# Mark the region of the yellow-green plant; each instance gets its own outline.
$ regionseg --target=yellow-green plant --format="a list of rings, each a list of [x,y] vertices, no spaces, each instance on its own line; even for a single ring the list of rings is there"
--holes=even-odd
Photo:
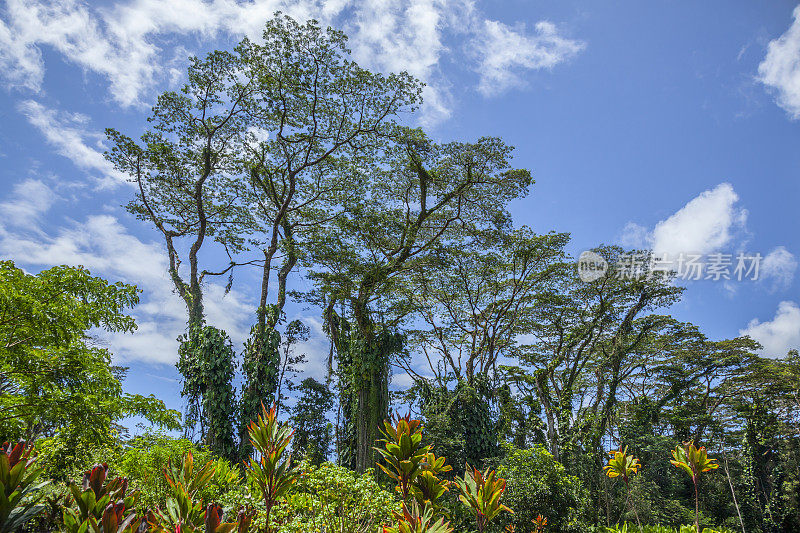
[[[421,512],[419,505],[414,501],[410,509],[403,503],[402,512],[396,514],[395,519],[398,522],[393,526],[383,526],[383,533],[452,533],[453,531],[449,523],[445,522],[443,518],[436,520],[433,519],[433,508],[427,507]]]
[[[214,477],[216,469],[213,461],[209,461],[200,467],[196,467],[193,454],[189,451],[183,455],[180,464],[173,464],[171,458],[163,470],[164,476],[167,482],[174,491],[178,489],[179,484],[189,496],[193,497]]]
[[[287,453],[287,449],[293,439],[294,431],[286,424],[278,421],[275,405],[268,412],[262,403],[262,412],[258,417],[257,421],[251,422],[248,430],[251,444],[260,460],[249,459],[246,463],[246,468],[249,479],[258,486],[265,505],[265,516],[267,533],[271,533],[270,517],[271,511],[278,501],[284,497],[300,477],[300,470],[292,462],[291,454]]]
[[[378,441],[384,445],[380,448],[374,448],[382,457],[387,464],[377,464],[391,479],[397,483],[396,488],[405,503],[409,503],[409,499],[412,483],[422,470],[427,454],[431,451],[431,446],[422,446],[421,421],[412,419],[409,414],[402,417],[398,416],[393,422],[385,419],[381,433],[383,438]]]
[[[627,445],[624,450],[610,451],[609,454],[611,457],[604,469],[607,476],[612,479],[618,477],[622,479],[626,486],[626,506],[632,507],[639,527],[641,527],[641,523],[638,516],[638,513],[635,508],[630,502],[630,479],[638,472],[641,467],[639,459],[627,453]]]
[[[483,472],[468,465],[463,478],[456,478],[456,483],[461,493],[458,499],[475,515],[478,532],[483,533],[488,525],[500,512],[505,511],[513,513],[511,509],[501,503],[500,500],[506,488],[506,480],[496,477],[495,471],[487,469]]]
[[[14,445],[5,442],[0,449],[0,533],[5,533],[20,530],[25,523],[45,508],[38,503],[41,496],[37,497],[35,493],[48,483],[46,482],[35,484],[36,480],[41,473],[41,469],[32,468],[37,459],[33,445],[21,441]]]
[[[698,450],[692,441],[689,441],[677,446],[672,452],[673,460],[669,461],[672,465],[686,472],[691,478],[694,486],[695,498],[695,528],[697,533],[700,533],[699,518],[699,503],[698,480],[701,473],[710,471],[718,468],[719,466],[714,459],[708,457],[706,448],[702,445]]]
[[[437,457],[432,451],[428,451],[424,457],[417,475],[411,482],[409,487],[409,491],[421,508],[431,507],[434,511],[439,511],[441,507],[439,500],[449,489],[450,482],[442,478],[442,474],[452,471],[452,467],[446,464],[446,457]]]

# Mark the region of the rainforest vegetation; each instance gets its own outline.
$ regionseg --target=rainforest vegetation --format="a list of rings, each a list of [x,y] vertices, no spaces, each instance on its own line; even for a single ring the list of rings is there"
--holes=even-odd
[[[130,312],[139,299],[137,287],[96,277],[80,266],[55,266],[33,275],[8,260],[0,261],[0,443],[0,531],[116,532],[445,532],[732,531],[771,533],[800,531],[800,357],[797,352],[766,354],[748,337],[715,340],[667,313],[685,291],[667,271],[624,277],[612,268],[593,282],[579,280],[566,233],[516,225],[509,204],[535,192],[531,171],[513,166],[513,148],[497,137],[440,142],[412,125],[423,85],[407,73],[377,74],[352,62],[343,33],[279,15],[267,23],[262,42],[244,40],[232,49],[192,58],[185,87],[160,94],[142,135],[107,129],[108,160],[136,186],[127,209],[160,237],[173,290],[185,305],[186,325],[176,357],[186,409],[179,414],[155,397],[125,393],[125,368],[113,364],[111,352],[95,340],[104,332],[137,334]],[[251,336],[239,347],[205,314],[205,290],[210,282],[236,286],[242,273],[256,271],[260,283],[242,289],[254,295]],[[330,344],[327,380],[302,376],[308,325],[286,319],[286,305],[301,305],[317,314]],[[627,249],[600,245],[594,250],[612,265]]]

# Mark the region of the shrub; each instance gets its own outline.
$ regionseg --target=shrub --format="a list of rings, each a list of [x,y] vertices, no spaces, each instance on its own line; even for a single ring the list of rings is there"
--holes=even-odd
[[[315,533],[323,531],[335,531],[339,533],[361,533],[365,531],[375,531],[378,527],[391,521],[394,512],[400,512],[400,507],[392,493],[383,489],[375,480],[373,471],[369,470],[362,475],[358,475],[346,468],[329,463],[324,463],[317,468],[305,462],[300,466],[304,473],[284,503],[275,510],[275,521],[279,526],[278,533]]]
[[[109,466],[115,472],[128,478],[131,485],[140,491],[139,504],[142,508],[164,507],[168,496],[173,492],[163,474],[163,470],[170,461],[174,464],[180,464],[185,455],[191,453],[197,464],[213,463],[214,474],[206,484],[199,489],[198,497],[205,501],[219,501],[229,491],[236,489],[241,483],[241,474],[237,467],[230,464],[227,460],[216,458],[209,450],[197,446],[187,439],[170,437],[159,433],[147,433],[131,440],[122,451],[109,459]]]
[[[532,523],[539,514],[548,517],[548,527],[553,531],[585,531],[581,524],[580,517],[586,497],[578,478],[566,474],[564,467],[548,452],[542,446],[538,445],[532,448],[521,450],[509,446],[497,469],[498,475],[507,479],[507,486],[504,502],[514,511],[513,515],[505,514],[504,522],[515,526],[516,531],[528,531]]]

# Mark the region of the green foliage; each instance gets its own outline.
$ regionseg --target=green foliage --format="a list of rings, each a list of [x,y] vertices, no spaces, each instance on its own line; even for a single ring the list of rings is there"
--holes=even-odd
[[[279,372],[279,347],[281,339],[280,334],[273,328],[261,327],[262,315],[267,314],[271,316],[264,317],[263,322],[276,323],[278,310],[272,305],[266,309],[258,309],[259,323],[251,328],[250,336],[246,341],[243,354],[242,371],[244,380],[240,404],[239,421],[240,429],[239,433],[240,443],[239,455],[241,460],[245,460],[252,451],[247,435],[250,423],[257,418],[262,402],[271,403],[278,388]]]
[[[330,531],[341,533],[361,533],[375,530],[381,525],[390,521],[393,513],[399,510],[398,504],[392,494],[382,488],[375,480],[374,471],[370,470],[360,475],[346,468],[329,463],[324,463],[317,467],[306,463],[301,467],[303,473],[284,504],[275,509],[275,521],[280,524],[279,533],[318,533]]]
[[[391,331],[385,326],[372,323],[369,327],[369,335],[365,336],[361,330],[331,311],[326,318],[328,332],[334,342],[339,382],[339,403],[342,413],[342,425],[337,450],[338,462],[360,472],[374,465],[373,445],[380,435],[379,430],[388,414],[389,402],[389,366],[391,358],[402,350],[404,339],[401,334]]]
[[[613,527],[608,527],[592,528],[593,533],[691,533],[695,532],[694,526],[687,525],[681,526],[677,529],[672,527],[656,525],[630,526],[623,524],[624,525]],[[725,528],[719,529],[704,528],[701,533],[736,533],[735,530]]]
[[[496,471],[487,468],[484,472],[468,466],[463,478],[456,478],[456,483],[461,493],[459,499],[470,511],[474,515],[477,527],[479,533],[483,533],[491,521],[503,511],[514,513],[511,509],[500,502],[506,487],[506,480],[497,476]]]
[[[4,443],[0,449],[0,533],[10,533],[18,530],[35,516],[43,511],[44,507],[38,503],[42,496],[36,493],[48,483],[46,482],[35,484],[37,479],[41,473],[41,469],[35,468],[36,456],[33,446],[21,441],[13,446],[9,443]]]
[[[437,451],[454,465],[483,464],[489,458],[495,457],[498,453],[496,418],[491,412],[489,400],[491,394],[489,384],[481,379],[476,379],[473,387],[463,381],[458,383],[453,390],[443,387],[437,387],[427,383],[419,383],[414,390],[419,392],[422,411],[425,422],[425,437],[427,441],[435,443]]]
[[[638,459],[627,453],[627,447],[623,450],[613,451],[609,452],[610,458],[607,465],[604,468],[605,473],[608,477],[613,478],[619,477],[627,484],[632,476],[637,473],[641,465]]]
[[[624,450],[610,451],[609,454],[611,457],[604,469],[606,476],[613,479],[619,477],[624,481],[626,488],[626,503],[630,505],[630,479],[638,472],[641,467],[638,459],[627,453],[627,445]],[[633,507],[637,522],[640,525],[639,517],[635,507]]]
[[[419,472],[413,481],[410,486],[410,492],[421,509],[426,509],[430,508],[437,512],[441,511],[442,501],[444,495],[449,489],[451,483],[442,477],[452,470],[452,466],[446,464],[446,457],[436,457],[432,451],[428,451],[425,455]]]
[[[179,439],[156,433],[146,433],[126,443],[124,448],[109,458],[109,468],[128,478],[131,485],[139,491],[140,495],[138,501],[142,508],[150,508],[163,507],[173,490],[163,473],[166,469],[171,471],[171,465],[183,465],[184,457],[191,455],[196,464],[212,463],[213,475],[199,490],[197,496],[204,501],[218,501],[228,492],[237,488],[242,476],[237,466],[232,465],[225,459],[217,458],[207,449],[198,447],[187,439]]]
[[[452,470],[451,466],[446,464],[446,457],[437,457],[432,451],[432,445],[422,445],[421,421],[412,419],[408,414],[402,417],[397,416],[393,423],[386,420],[381,431],[384,438],[379,440],[384,446],[375,449],[387,464],[378,463],[379,468],[389,476],[396,485],[395,490],[399,493],[404,504],[419,507],[425,514],[429,510],[438,512],[441,506],[439,501],[449,489],[449,482],[443,479],[442,475]]]
[[[312,378],[305,378],[295,392],[300,396],[292,410],[291,422],[295,430],[295,436],[293,442],[293,447],[296,452],[310,461],[313,465],[319,465],[326,460],[331,450],[332,428],[327,419],[327,414],[333,407],[334,396],[327,385],[318,382]]]
[[[394,424],[388,420],[384,421],[381,431],[383,438],[377,442],[383,443],[383,447],[375,448],[387,465],[378,464],[381,470],[387,474],[396,484],[396,490],[401,496],[403,501],[409,502],[410,487],[422,469],[423,462],[432,446],[422,446],[421,421],[411,419],[410,413],[402,417],[398,416]]]
[[[383,526],[383,533],[452,533],[453,531],[449,524],[444,522],[444,519],[434,520],[433,515],[433,509],[424,507],[422,512],[415,501],[410,509],[403,503],[402,513],[396,513],[396,526],[393,527]]]
[[[179,350],[178,369],[184,377],[182,396],[188,397],[189,407],[186,418],[186,428],[192,428],[202,420],[201,427],[203,431],[200,439],[218,456],[234,461],[238,458],[233,431],[236,415],[235,411],[236,405],[234,389],[232,383],[235,371],[235,353],[230,341],[225,332],[211,326],[204,325],[191,327],[188,336],[182,338]]]
[[[55,267],[33,275],[25,273],[10,261],[0,261],[0,314],[3,318],[0,327],[0,440],[47,438],[39,443],[39,448],[47,451],[47,463],[63,476],[74,460],[79,460],[97,446],[110,443],[119,432],[118,421],[129,416],[142,416],[154,424],[171,429],[178,429],[178,414],[165,408],[164,403],[152,396],[124,394],[120,382],[126,370],[111,365],[111,354],[93,343],[89,334],[91,328],[101,328],[110,332],[133,332],[136,324],[124,311],[138,302],[137,288],[119,283],[113,284],[92,275],[85,268]]]
[[[526,532],[539,514],[547,518],[552,531],[581,533],[585,526],[582,515],[587,496],[578,478],[567,473],[562,465],[540,444],[528,449],[506,448],[506,453],[497,468],[497,474],[507,480],[504,502],[515,511],[513,515],[505,515],[503,522],[515,526],[517,531]]]
[[[246,464],[247,478],[258,487],[265,507],[265,517],[267,533],[272,531],[270,516],[273,507],[289,492],[300,476],[300,470],[292,461],[291,455],[287,453],[287,449],[293,438],[293,432],[287,424],[278,421],[274,405],[269,411],[262,405],[262,411],[257,420],[251,423],[249,433],[251,443],[257,454],[258,459],[250,459]]]

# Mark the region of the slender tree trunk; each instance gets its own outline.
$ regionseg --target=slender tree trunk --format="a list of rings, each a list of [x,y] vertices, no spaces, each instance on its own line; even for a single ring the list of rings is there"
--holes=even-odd
[[[697,482],[696,478],[693,478],[694,489],[695,493],[695,525],[696,533],[700,533],[699,518],[699,496]]]
[[[732,482],[731,477],[729,472],[728,463],[726,452],[723,445],[723,454],[725,465],[725,471],[729,486],[731,490],[733,500],[737,513],[743,533],[746,533],[744,524],[740,509]]]

